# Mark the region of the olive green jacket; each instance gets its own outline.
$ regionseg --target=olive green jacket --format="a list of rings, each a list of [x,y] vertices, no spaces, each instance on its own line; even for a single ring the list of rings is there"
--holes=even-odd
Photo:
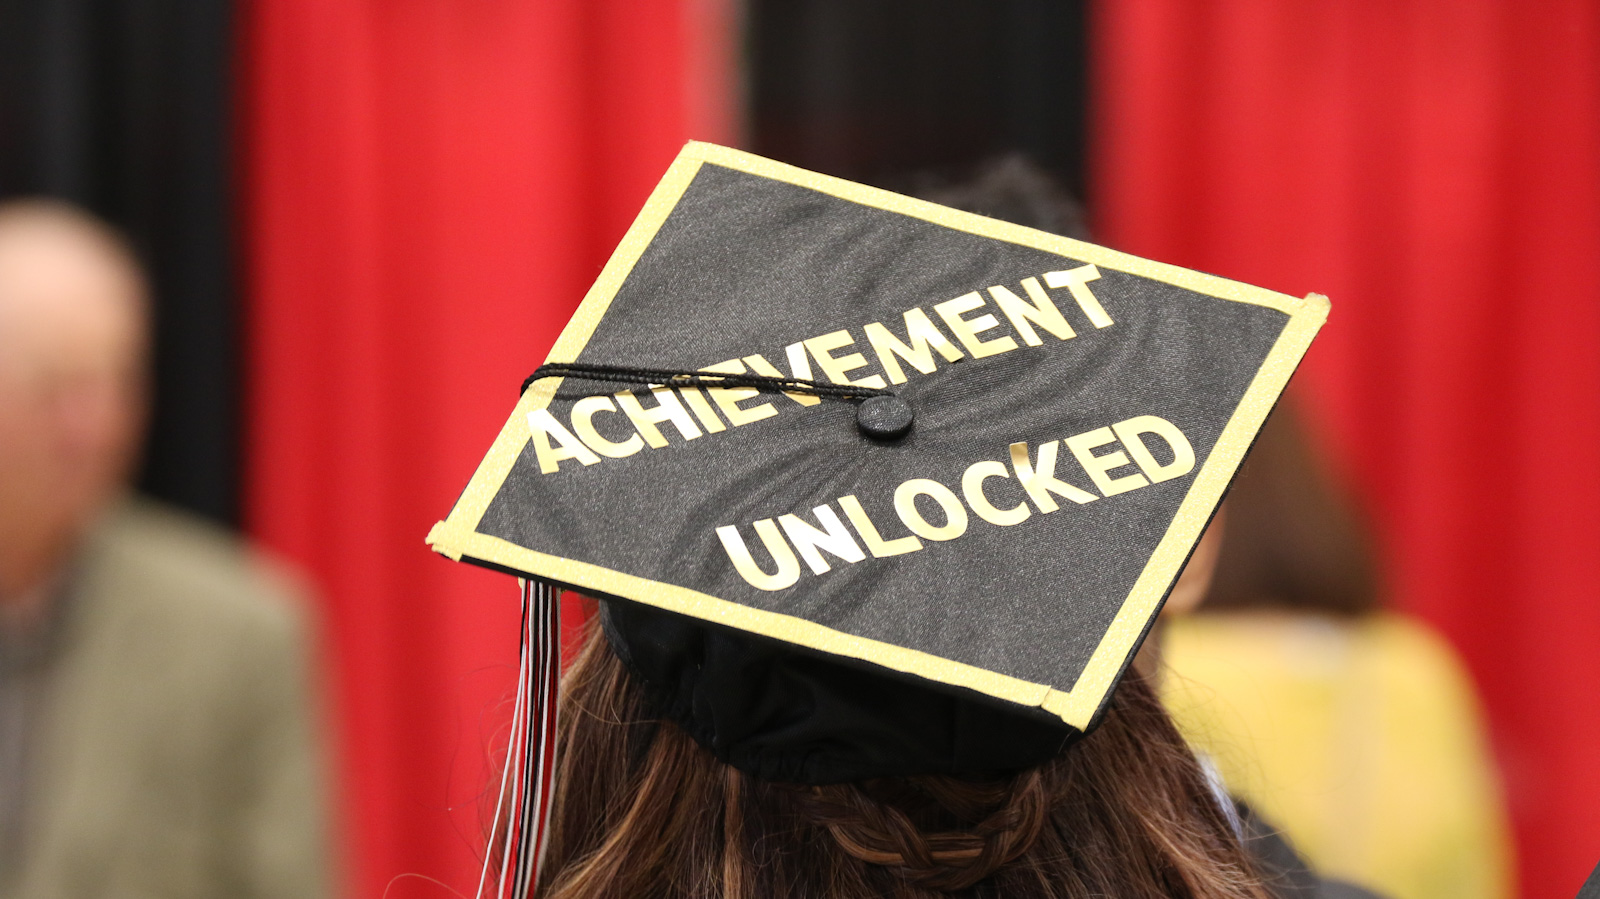
[[[23,899],[243,897],[317,899],[328,894],[327,834],[317,712],[309,697],[303,590],[225,532],[147,501],[128,501],[90,538],[72,575],[54,637],[25,780],[25,839],[0,877],[0,897]]]

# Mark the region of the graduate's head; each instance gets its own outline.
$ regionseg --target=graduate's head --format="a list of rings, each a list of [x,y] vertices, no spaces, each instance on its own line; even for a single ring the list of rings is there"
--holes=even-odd
[[[717,759],[715,733],[692,734],[693,718],[678,720],[665,708],[674,698],[631,671],[596,627],[565,680],[556,801],[540,896],[548,899],[629,896],[786,899],[965,896],[1032,897],[1266,898],[1216,793],[1141,676],[1130,673],[1117,690],[1097,730],[1022,767],[803,783],[763,776]],[[822,659],[797,660],[776,646],[745,647],[747,662],[765,654],[766,673],[799,671],[826,694],[830,684],[848,685],[849,697],[833,697],[833,710],[854,700],[887,713],[880,732],[940,706],[941,696],[917,698],[918,688]],[[960,736],[975,753],[1005,754],[1007,747],[980,745],[1028,732],[1035,722],[990,716],[980,723],[938,718],[944,727],[977,727]],[[889,747],[837,746],[832,764],[882,765],[905,740],[891,740]],[[779,746],[816,724],[809,709],[789,707],[786,723],[757,738]],[[875,694],[926,707],[896,713],[878,705]],[[794,701],[789,694],[771,698],[779,706]],[[651,626],[677,625],[652,617]],[[913,753],[926,766],[927,751]]]
[[[1009,895],[1254,896],[1222,808],[1131,662],[1169,594],[1184,599],[1212,554],[1203,537],[1241,458],[1328,311],[1322,297],[1298,299],[1145,260],[1027,226],[1067,230],[1063,209],[1019,163],[996,167],[971,191],[948,185],[938,204],[841,181],[725,149],[692,144],[679,156],[524,394],[454,510],[428,537],[439,552],[528,576],[530,609],[549,609],[551,583],[599,595],[605,627],[572,679],[552,871],[553,896],[628,895],[665,882],[684,895],[914,895],[1004,881]],[[542,747],[551,667],[542,660],[525,669],[532,747]],[[541,790],[519,812],[515,870],[539,856],[519,840],[536,831]],[[529,646],[547,641],[552,627],[530,614]],[[1020,226],[990,216],[1038,216]]]
[[[0,601],[38,587],[125,479],[140,441],[145,411],[147,336],[146,287],[138,266],[123,240],[108,226],[69,205],[52,201],[16,201],[0,205]]]

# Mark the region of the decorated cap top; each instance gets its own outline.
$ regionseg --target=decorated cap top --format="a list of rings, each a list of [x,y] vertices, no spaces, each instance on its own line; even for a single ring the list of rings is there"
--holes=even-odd
[[[549,354],[566,375],[533,380],[454,508],[427,540],[441,554],[791,645],[799,652],[1088,730],[1133,655],[1266,417],[1329,311],[1325,297],[1292,297],[810,172],[727,148],[691,142],[676,159]],[[661,375],[675,371],[726,374],[728,381]]]

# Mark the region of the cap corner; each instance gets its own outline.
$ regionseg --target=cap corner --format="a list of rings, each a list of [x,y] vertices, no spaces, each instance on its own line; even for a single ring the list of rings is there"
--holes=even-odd
[[[461,553],[449,547],[449,532],[451,528],[448,521],[439,521],[432,526],[424,542],[434,551],[454,561],[460,561]]]
[[[1071,692],[1049,689],[1039,706],[1045,711],[1054,715],[1070,726],[1080,731],[1086,731],[1093,716],[1094,708],[1084,709]]]

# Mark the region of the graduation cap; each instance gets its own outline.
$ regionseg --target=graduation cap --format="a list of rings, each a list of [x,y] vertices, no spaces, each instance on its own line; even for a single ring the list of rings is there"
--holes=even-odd
[[[607,637],[664,708],[719,758],[768,778],[815,783],[896,774],[1004,769],[1039,762],[1093,725],[1218,505],[1250,444],[1328,313],[1325,297],[1292,297],[791,167],[731,149],[691,142],[674,162],[523,394],[457,504],[427,539],[439,553],[527,578],[533,658],[524,662],[525,756],[521,807],[547,797],[553,679],[554,589],[570,587],[603,600]],[[519,828],[538,833],[537,808]]]

